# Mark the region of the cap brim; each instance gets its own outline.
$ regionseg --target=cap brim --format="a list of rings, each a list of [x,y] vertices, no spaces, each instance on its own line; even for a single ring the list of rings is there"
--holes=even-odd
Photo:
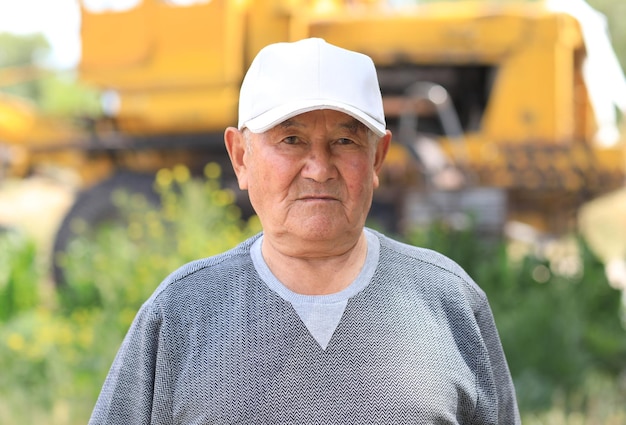
[[[385,125],[369,115],[352,106],[343,103],[330,101],[326,99],[322,100],[318,99],[311,99],[309,100],[302,100],[283,104],[241,124],[241,128],[245,127],[254,133],[262,133],[272,128],[288,119],[300,114],[314,110],[329,109],[345,113],[353,117],[362,123],[380,137],[386,135],[386,129]]]

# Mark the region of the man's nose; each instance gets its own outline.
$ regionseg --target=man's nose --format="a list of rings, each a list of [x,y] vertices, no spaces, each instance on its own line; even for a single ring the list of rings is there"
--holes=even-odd
[[[302,171],[302,176],[320,183],[335,178],[337,175],[337,170],[332,153],[328,147],[314,147],[308,153]]]

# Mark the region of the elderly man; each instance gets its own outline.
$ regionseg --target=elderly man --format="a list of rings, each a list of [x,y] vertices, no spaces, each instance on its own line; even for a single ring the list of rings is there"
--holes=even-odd
[[[292,43],[279,43],[265,47],[254,60],[241,86],[238,128],[225,129],[225,142],[241,189],[247,190],[264,232],[223,254],[187,264],[167,278],[140,310],[115,360],[92,416],[91,424],[221,424],[244,423],[293,424],[519,424],[514,388],[485,294],[459,266],[439,253],[399,243],[364,226],[392,134],[386,128],[375,68],[370,57],[334,46],[320,39],[307,39]]]

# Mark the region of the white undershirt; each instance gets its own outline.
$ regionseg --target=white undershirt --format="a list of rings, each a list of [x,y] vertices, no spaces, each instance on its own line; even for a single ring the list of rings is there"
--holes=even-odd
[[[364,265],[355,280],[346,288],[336,293],[325,295],[304,295],[293,292],[275,277],[264,260],[261,249],[263,236],[257,239],[251,247],[251,254],[254,265],[261,278],[271,290],[275,292],[286,301],[291,304],[306,327],[322,349],[326,349],[340,321],[349,299],[364,289],[370,282],[378,263],[380,246],[378,238],[371,232],[365,229],[367,244],[367,253]]]

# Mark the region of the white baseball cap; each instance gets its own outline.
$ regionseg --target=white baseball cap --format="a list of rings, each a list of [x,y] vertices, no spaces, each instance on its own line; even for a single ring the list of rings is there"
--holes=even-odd
[[[331,109],[346,113],[361,122],[379,136],[384,136],[386,128],[382,100],[375,67],[371,58],[363,54],[337,47],[319,38],[310,38],[290,43],[284,42],[268,45],[259,52],[253,61],[242,83],[239,102],[239,129],[247,128],[254,133],[261,133],[292,117],[305,112],[322,109]]]

